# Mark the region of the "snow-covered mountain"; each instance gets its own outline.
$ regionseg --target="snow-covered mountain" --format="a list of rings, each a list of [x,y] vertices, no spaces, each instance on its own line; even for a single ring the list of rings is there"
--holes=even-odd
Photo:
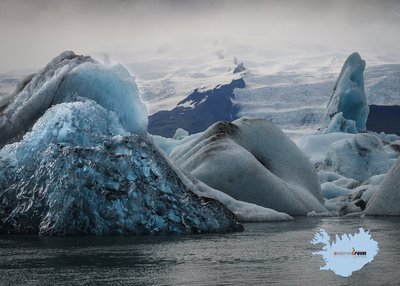
[[[203,91],[196,89],[187,97],[178,103],[175,108],[169,111],[159,111],[149,116],[149,124],[148,129],[150,133],[167,137],[172,137],[175,132],[178,128],[182,128],[191,134],[203,131],[213,124],[219,121],[232,121],[238,118],[238,105],[234,104],[235,95],[233,90],[245,88],[246,84],[242,78],[232,80],[229,84],[219,85],[212,89]]]

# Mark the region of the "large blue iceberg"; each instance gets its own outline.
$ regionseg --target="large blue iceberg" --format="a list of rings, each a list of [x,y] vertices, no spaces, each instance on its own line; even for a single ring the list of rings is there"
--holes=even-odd
[[[235,215],[219,201],[200,197],[194,193],[182,178],[178,169],[154,145],[146,130],[147,122],[146,109],[140,100],[136,86],[128,72],[121,65],[101,65],[89,57],[78,56],[71,52],[65,52],[56,58],[37,74],[28,78],[3,109],[0,119],[1,148],[0,157],[0,233],[26,233],[48,235],[72,235],[89,234],[100,235],[162,233],[188,233],[236,231],[242,229]]]

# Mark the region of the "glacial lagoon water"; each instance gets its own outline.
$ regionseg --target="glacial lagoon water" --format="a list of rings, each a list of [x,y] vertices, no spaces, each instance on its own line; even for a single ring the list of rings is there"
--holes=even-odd
[[[306,218],[302,217],[290,222],[245,224],[245,231],[240,233],[224,234],[173,236],[109,237],[73,237],[55,238],[32,236],[0,236],[0,285],[194,285],[400,285],[400,218]],[[373,261],[347,278],[338,276],[331,271],[318,270],[324,264],[321,257],[312,255],[312,251],[318,251],[321,247],[310,243],[313,235],[321,229],[325,229],[332,237],[336,234],[357,232],[360,227],[370,230],[372,236],[379,244],[379,252]]]

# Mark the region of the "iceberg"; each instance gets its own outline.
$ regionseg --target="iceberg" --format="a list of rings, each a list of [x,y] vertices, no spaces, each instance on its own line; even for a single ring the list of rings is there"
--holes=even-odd
[[[337,141],[348,138],[351,138],[355,135],[351,134],[338,132],[332,132],[334,133],[322,134],[316,134],[308,135],[303,137],[298,144],[298,146],[310,159],[314,163],[323,162],[328,154],[330,145]]]
[[[323,170],[319,170],[321,171],[318,171],[318,177],[321,184],[328,183],[326,182],[331,182],[335,184],[336,186],[343,187],[348,189],[352,189],[358,186],[359,182],[356,180],[349,178],[347,178],[343,176],[333,172],[328,172]]]
[[[339,196],[344,196],[349,194],[352,193],[353,190],[351,189],[339,186],[332,182],[326,182],[321,185],[322,195],[324,198],[329,199],[335,198]]]
[[[6,105],[0,118],[1,145],[0,156],[0,233],[24,233],[54,236],[63,235],[122,235],[156,233],[194,233],[239,231],[243,229],[236,215],[216,199],[201,197],[192,191],[189,184],[170,160],[156,146],[146,130],[147,120],[146,110],[138,95],[136,85],[125,69],[121,65],[104,66],[94,61],[89,57],[77,56],[71,52],[65,52],[53,60],[14,94],[10,102]]]
[[[331,121],[323,133],[341,132],[348,133],[356,133],[358,132],[355,121],[345,119],[343,115],[343,112],[339,112],[332,117]]]
[[[374,192],[372,196],[368,202],[366,209],[366,215],[400,216],[400,207],[399,203],[400,195],[400,159],[398,159],[396,164],[390,171],[386,176],[383,181],[379,188]]]
[[[173,135],[173,139],[177,140],[181,140],[186,137],[189,136],[189,132],[181,128],[178,128],[175,132],[174,137]]]
[[[361,58],[359,54],[355,52],[350,55],[346,60],[343,66],[339,76],[334,86],[333,91],[327,106],[322,125],[321,132],[323,133],[336,132],[347,132],[354,133],[357,131],[365,131],[369,110],[364,89],[364,79],[363,74],[365,67],[365,61]]]
[[[231,123],[225,122],[218,122],[207,129],[204,133],[173,148],[170,154],[171,158],[178,166],[209,186],[230,196],[236,200],[258,205],[291,215],[305,215],[311,211],[323,212],[327,209],[322,205],[323,200],[315,169],[309,160],[289,138],[275,125],[268,121],[263,119],[241,118]]]
[[[329,210],[337,212],[338,215],[344,215],[348,216],[356,213],[362,216],[368,202],[372,196],[377,190],[387,174],[376,175],[369,178],[365,181],[361,183],[353,179],[347,178],[335,173],[320,170],[318,174],[321,184],[322,194],[325,199],[325,205]]]
[[[385,151],[383,143],[379,137],[372,134],[360,133],[348,139],[344,139],[337,141],[330,145],[330,149],[325,160],[325,164],[332,169],[332,171],[348,178],[352,178],[361,182],[374,175],[384,174],[388,172],[393,163],[389,156]]]
[[[357,198],[355,197],[362,199],[366,204],[370,200],[373,195],[379,188],[385,178],[387,174],[382,174],[378,175],[375,175],[369,178],[357,187],[354,190],[353,194],[353,198]]]

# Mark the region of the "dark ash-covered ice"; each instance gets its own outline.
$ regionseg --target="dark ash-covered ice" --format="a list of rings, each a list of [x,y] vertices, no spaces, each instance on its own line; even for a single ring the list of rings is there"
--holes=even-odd
[[[0,233],[38,233],[44,235],[66,235],[93,234],[97,235],[163,233],[189,233],[230,231],[239,230],[240,226],[236,224],[234,215],[219,202],[200,198],[187,189],[168,163],[152,145],[152,143],[137,135],[106,137],[101,145],[93,147],[71,146],[60,144],[51,144],[21,167],[17,169],[6,167],[0,186],[2,190],[0,194],[0,217],[2,221]]]

